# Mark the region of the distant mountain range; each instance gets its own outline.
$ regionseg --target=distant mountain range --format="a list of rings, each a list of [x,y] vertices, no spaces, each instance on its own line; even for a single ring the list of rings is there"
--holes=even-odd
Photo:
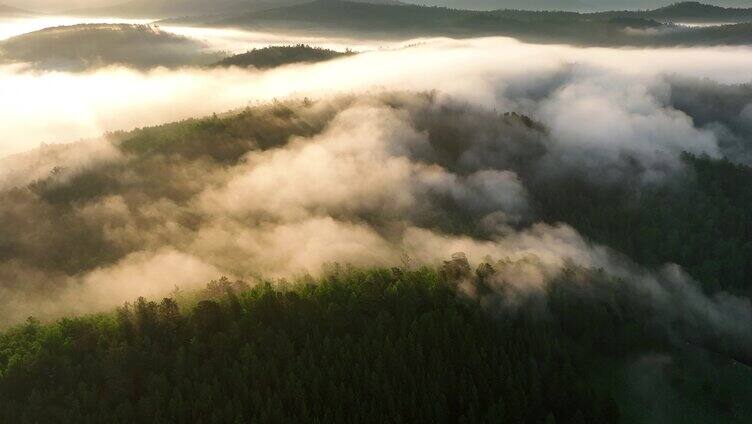
[[[603,12],[602,14],[614,16],[631,17],[638,17],[646,19],[652,19],[664,22],[701,22],[705,21],[710,22],[745,22],[752,21],[752,8],[728,8],[691,1],[678,3],[652,10],[628,12],[630,11]]]
[[[440,6],[460,9],[483,10],[517,9],[522,10],[546,10],[581,11],[644,10],[661,8],[671,4],[672,0],[411,0],[410,3],[432,6]],[[712,4],[725,7],[752,7],[752,0],[711,0]]]
[[[318,25],[326,23],[333,26],[340,18],[344,27],[402,27],[407,28],[410,24],[435,26],[451,24],[452,28],[462,23],[469,25],[469,21],[480,20],[484,27],[494,20],[527,21],[589,24],[604,22],[643,25],[633,19],[653,20],[660,23],[699,22],[739,23],[752,21],[752,8],[727,8],[696,2],[682,2],[651,10],[592,12],[531,11],[518,9],[506,9],[490,11],[479,11],[410,5],[394,1],[292,0],[283,0],[272,2],[265,0],[237,3],[238,0],[218,0],[210,14],[199,14],[172,19],[172,22],[241,26],[290,22]],[[182,4],[189,2],[200,3],[205,0],[182,0]],[[136,0],[128,5],[149,0]]]
[[[508,36],[531,42],[611,46],[739,45],[752,43],[752,8],[727,8],[694,2],[683,2],[656,9],[639,11],[582,12],[512,10],[478,11],[412,5],[389,0],[356,1],[334,0],[215,0],[209,6],[205,0],[133,0],[115,8],[99,9],[92,15],[125,16],[147,16],[134,13],[149,8],[151,16],[172,16],[159,23],[242,28],[256,30],[327,35],[369,36],[376,38],[403,38],[425,36],[473,37],[480,36]],[[675,24],[685,22],[703,22],[725,24],[711,27],[691,27]],[[181,14],[189,8],[193,15]]]
[[[334,34],[400,38],[422,36],[453,36],[457,37],[499,35],[513,37],[532,42],[560,42],[585,45],[631,45],[635,46],[712,45],[752,44],[752,15],[752,9],[735,9],[710,6],[694,2],[687,2],[647,11],[600,12],[596,13],[524,11],[516,10],[474,11],[422,6],[373,4],[336,0],[317,0],[310,2],[225,16],[209,16],[178,20],[184,24],[242,28],[271,31],[282,31],[328,35]],[[673,23],[699,21],[737,24],[703,28],[691,28]]]
[[[131,0],[114,6],[71,11],[70,14],[79,14],[99,16],[116,16],[123,17],[138,16],[161,17],[192,17],[204,15],[222,16],[266,10],[306,3],[311,0]],[[394,0],[352,0],[368,3],[387,5],[399,5],[404,3]]]
[[[212,67],[234,67],[264,69],[268,69],[290,64],[309,63],[316,63],[356,54],[350,51],[340,52],[322,48],[312,47],[308,45],[298,44],[300,45],[282,46],[272,46],[253,50],[226,58],[212,65]]]
[[[320,10],[346,6],[337,0],[200,0],[131,0],[116,6],[73,11],[70,13],[97,16],[146,16],[168,18],[183,18],[235,22],[241,21],[250,14],[282,17],[289,12],[293,16],[301,10],[311,11],[315,15],[320,15]],[[752,8],[729,8],[689,1],[654,9],[633,11],[613,11],[581,13],[582,16],[593,17],[614,16],[657,20],[663,22],[702,21],[735,22],[744,22],[752,20]],[[561,10],[571,10],[582,9],[582,0],[504,0],[484,0],[490,3],[506,6],[493,11],[530,10],[550,8],[554,5],[559,5]],[[404,14],[415,14],[436,15],[438,9],[446,9],[442,13],[458,13],[471,10],[417,6],[394,0],[349,0],[349,3],[357,3],[379,6],[413,6],[399,10]],[[362,9],[366,12],[379,12],[373,9]],[[599,4],[611,3],[619,4],[616,0]],[[653,0],[637,0],[649,3]],[[4,6],[0,6],[1,14]]]

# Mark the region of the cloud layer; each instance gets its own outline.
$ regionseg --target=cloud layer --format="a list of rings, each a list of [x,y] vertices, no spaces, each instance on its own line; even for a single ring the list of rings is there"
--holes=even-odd
[[[639,115],[647,115],[646,107],[660,108],[660,100],[653,91],[663,83],[663,76],[673,74],[696,78],[712,77],[716,81],[727,83],[745,82],[752,79],[752,56],[747,48],[707,48],[639,50],[530,45],[503,38],[470,40],[422,40],[411,47],[371,52],[323,64],[287,67],[264,73],[238,70],[159,70],[143,73],[117,67],[79,75],[63,73],[24,73],[16,66],[0,67],[0,110],[5,111],[0,120],[5,132],[0,154],[8,154],[29,149],[42,143],[61,142],[94,137],[106,131],[143,126],[242,107],[249,103],[293,96],[318,97],[331,94],[385,88],[423,90],[439,89],[444,93],[501,110],[514,110],[526,113],[544,121],[553,119],[558,107],[565,110],[570,96],[587,95],[587,105],[582,99],[571,113],[588,113],[587,106],[611,112],[612,119],[626,118],[624,125],[651,127],[665,123],[698,139],[696,145],[702,147],[709,141],[691,131],[680,115],[672,116],[670,111],[641,121]],[[549,88],[560,92],[546,93],[542,82],[553,85]],[[623,128],[640,136],[640,127]],[[525,87],[540,92],[520,92]],[[551,98],[535,98],[550,94]]]
[[[565,224],[541,223],[531,202],[531,189],[574,174],[595,185],[636,190],[668,181],[686,172],[678,156],[684,151],[744,161],[748,156],[752,97],[743,93],[717,117],[702,99],[752,77],[750,49],[615,50],[529,45],[502,38],[467,40],[425,40],[408,47],[366,53],[322,64],[285,67],[270,71],[180,69],[139,72],[119,67],[81,74],[21,72],[17,67],[5,67],[0,82],[0,125],[5,131],[2,153],[14,153],[48,142],[100,137],[104,131],[155,124],[246,106],[254,107],[202,121],[71,144],[46,146],[5,159],[0,174],[0,285],[0,321],[16,323],[33,314],[47,319],[65,314],[107,310],[140,295],[162,296],[176,287],[195,288],[223,274],[235,278],[284,277],[317,272],[325,262],[388,266],[405,262],[434,265],[462,251],[474,265],[490,258],[512,264],[499,270],[499,279],[525,290],[539,290],[571,264],[608,271],[684,327],[730,338],[746,351],[750,330],[737,324],[750,316],[749,300],[730,296],[706,297],[683,272],[670,265],[664,272],[642,270],[606,247],[593,244]],[[713,86],[696,79],[713,75]],[[127,143],[140,137],[144,146]]]

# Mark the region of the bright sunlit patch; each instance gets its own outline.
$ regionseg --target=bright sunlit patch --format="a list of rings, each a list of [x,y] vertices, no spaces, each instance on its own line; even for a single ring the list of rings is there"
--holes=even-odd
[[[387,43],[371,40],[360,40],[348,38],[332,37],[314,37],[256,32],[234,29],[161,25],[160,30],[200,40],[215,50],[224,51],[234,54],[241,53],[256,48],[261,48],[273,45],[288,45],[305,44],[318,47],[341,51],[348,49],[356,51],[372,50],[385,47],[390,48],[396,43]]]
[[[365,51],[361,54],[313,65],[292,65],[264,72],[236,69],[158,69],[144,73],[122,68],[105,68],[89,73],[25,72],[17,65],[0,67],[0,126],[3,130],[0,155],[23,151],[43,143],[63,142],[98,136],[107,131],[151,125],[243,107],[249,103],[293,96],[323,97],[333,94],[385,89],[396,90],[435,90],[493,108],[529,112],[524,104],[511,103],[498,96],[500,88],[511,85],[518,86],[575,64],[579,73],[608,73],[606,80],[629,83],[651,81],[663,75],[674,74],[732,83],[752,81],[752,48],[746,47],[667,48],[662,49],[584,48],[561,45],[534,45],[502,37],[456,40],[441,38],[383,42],[351,39],[325,39],[233,30],[164,26],[163,30],[201,39],[213,49],[236,51],[271,45],[305,43],[340,50],[347,48]],[[102,21],[144,23],[149,21],[58,17],[47,17],[0,25],[0,33],[8,35],[56,24]]]

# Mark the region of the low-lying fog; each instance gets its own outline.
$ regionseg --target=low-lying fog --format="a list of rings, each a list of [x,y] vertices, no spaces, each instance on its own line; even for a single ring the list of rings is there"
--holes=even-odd
[[[744,89],[716,84],[752,81],[752,47],[648,49],[581,48],[563,45],[533,45],[502,37],[456,40],[441,38],[384,43],[356,40],[302,40],[293,36],[192,28],[179,30],[215,49],[301,42],[362,50],[359,54],[310,65],[291,65],[269,70],[190,68],[139,70],[111,66],[88,72],[32,71],[18,63],[0,67],[0,156],[28,150],[41,144],[96,137],[107,131],[159,124],[277,99],[310,97],[321,102],[297,101],[289,120],[278,119],[272,107],[248,128],[270,127],[270,139],[286,133],[285,144],[247,151],[235,165],[161,157],[128,163],[130,153],[105,142],[46,149],[0,161],[0,191],[13,200],[0,205],[11,259],[0,263],[0,295],[13,300],[0,309],[0,322],[17,322],[32,314],[46,317],[112,308],[138,296],[164,296],[178,281],[182,287],[197,287],[218,276],[291,276],[334,262],[367,266],[395,264],[404,254],[421,264],[438,262],[460,251],[476,262],[486,257],[519,259],[532,255],[556,271],[571,259],[577,265],[631,278],[647,299],[686,321],[707,321],[712,331],[749,346],[750,302],[736,297],[708,298],[675,266],[662,275],[634,271],[602,246],[592,244],[572,227],[538,222],[528,195],[561,173],[575,171],[603,185],[643,187],[682,174],[681,151],[752,163],[748,142],[752,129],[752,96]],[[10,190],[50,176],[50,184],[75,185],[78,171],[99,167],[116,189],[65,209],[41,201],[31,191]],[[520,284],[531,285],[544,280],[543,270],[520,271]],[[431,140],[421,122],[455,123]],[[483,236],[452,226],[461,220],[486,228]],[[504,111],[524,113],[538,123],[514,115],[498,116]],[[724,100],[707,103],[708,93]]]
[[[227,52],[231,54],[241,53],[254,48],[260,48],[272,45],[280,45],[303,44],[341,51],[348,49],[355,51],[362,51],[391,48],[405,44],[401,42],[344,38],[340,37],[322,37],[246,31],[247,30],[165,25],[160,25],[160,29],[168,32],[203,41],[215,50]]]
[[[486,106],[529,113],[545,121],[546,117],[539,107],[528,104],[519,104],[501,94],[503,87],[533,87],[536,82],[568,67],[575,68],[577,84],[558,94],[560,101],[576,102],[591,101],[593,110],[623,111],[630,108],[639,114],[659,110],[661,80],[668,75],[708,78],[728,84],[752,81],[752,49],[747,47],[649,49],[582,48],[560,45],[532,45],[501,37],[462,40],[426,39],[384,43],[371,40],[331,40],[241,31],[167,26],[163,30],[198,38],[213,48],[234,53],[260,46],[303,43],[342,50],[349,48],[360,51],[358,55],[319,64],[290,66],[264,72],[236,69],[159,69],[143,72],[120,67],[110,67],[86,73],[28,71],[19,65],[0,66],[0,127],[3,133],[0,155],[6,155],[34,148],[42,143],[55,143],[95,137],[107,131],[145,126],[242,107],[251,103],[292,96],[320,97],[337,93],[381,89],[435,90]],[[22,28],[88,21],[76,18],[43,18],[0,25],[0,34],[16,33]]]

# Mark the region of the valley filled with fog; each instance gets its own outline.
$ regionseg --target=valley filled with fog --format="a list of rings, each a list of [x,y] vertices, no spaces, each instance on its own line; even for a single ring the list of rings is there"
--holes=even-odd
[[[141,422],[156,409],[166,422],[211,416],[220,406],[227,413],[214,421],[249,420],[290,422],[338,417],[332,421],[603,422],[744,422],[752,417],[749,386],[752,369],[752,26],[752,11],[683,4],[655,10],[582,14],[510,11],[479,12],[366,2],[332,2],[291,2],[289,8],[259,7],[239,15],[229,5],[224,15],[48,15],[0,9],[0,332],[0,412],[0,422],[18,412],[25,422],[63,422],[84,417],[94,422],[114,409],[123,422]],[[313,364],[355,398],[347,406],[365,402],[361,387],[389,387],[380,404],[335,407],[317,397],[321,387],[300,370]],[[331,342],[351,370],[361,370],[360,354],[389,369],[350,378],[317,356]],[[74,410],[65,406],[73,397],[42,384],[47,373],[67,388],[83,377],[87,394],[107,386],[100,404],[81,394]],[[102,370],[117,363],[115,374],[65,366],[79,353],[86,352]],[[190,410],[179,402],[194,395],[193,384],[205,387],[211,401]],[[435,374],[442,375],[425,400],[402,404]],[[231,376],[234,372],[263,382],[254,396]],[[427,351],[414,374],[396,369]],[[201,355],[214,355],[213,371],[202,374]],[[275,371],[249,369],[243,364],[267,361]],[[459,385],[476,394],[446,399]],[[464,356],[453,356],[452,345],[462,339]],[[261,398],[298,405],[289,411]],[[277,373],[289,373],[290,382],[274,383]],[[137,368],[152,380],[130,379]]]
[[[60,69],[29,69],[25,62],[7,63],[0,67],[3,77],[0,81],[0,106],[5,112],[0,118],[6,139],[0,149],[3,154],[16,153],[46,143],[66,142],[96,137],[108,131],[125,130],[240,108],[255,103],[290,97],[320,97],[335,94],[384,89],[403,90],[438,90],[444,95],[453,96],[492,108],[532,113],[537,106],[505,95],[502,89],[511,85],[550,78],[552,74],[575,71],[576,83],[602,85],[605,92],[593,94],[621,109],[621,95],[636,90],[645,94],[646,100],[660,103],[660,88],[670,76],[708,79],[725,84],[746,83],[752,75],[752,48],[746,46],[648,49],[624,48],[618,49],[526,44],[509,38],[482,38],[455,40],[443,38],[426,38],[402,40],[336,39],[206,28],[162,26],[159,31],[189,38],[200,44],[196,54],[213,52],[219,55],[229,55],[271,45],[305,44],[341,51],[351,49],[361,54],[331,62],[307,65],[293,65],[261,72],[251,69],[208,69],[187,65],[168,70],[157,62],[148,69],[134,69],[125,64],[111,63],[78,72],[65,72]],[[80,22],[72,17],[66,23]],[[611,77],[619,81],[614,86]]]

